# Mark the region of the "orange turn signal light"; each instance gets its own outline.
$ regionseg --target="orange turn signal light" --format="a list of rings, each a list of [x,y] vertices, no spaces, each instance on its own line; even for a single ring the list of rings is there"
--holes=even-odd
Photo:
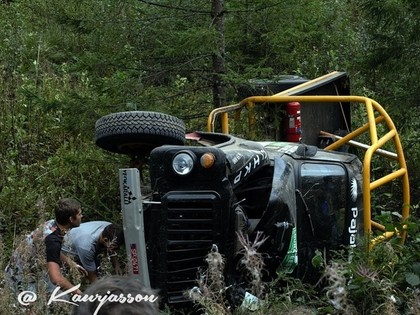
[[[200,163],[203,168],[210,168],[214,165],[216,160],[215,156],[211,153],[206,153],[202,155],[200,159]]]

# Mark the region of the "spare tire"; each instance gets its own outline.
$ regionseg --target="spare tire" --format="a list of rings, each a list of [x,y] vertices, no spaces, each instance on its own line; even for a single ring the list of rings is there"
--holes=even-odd
[[[96,144],[103,149],[114,153],[131,154],[148,154],[154,148],[165,144],[182,145],[185,143],[185,125],[183,121],[173,116],[164,113],[144,111],[130,111],[124,112],[113,113],[102,117],[96,121],[95,127],[96,137]]]

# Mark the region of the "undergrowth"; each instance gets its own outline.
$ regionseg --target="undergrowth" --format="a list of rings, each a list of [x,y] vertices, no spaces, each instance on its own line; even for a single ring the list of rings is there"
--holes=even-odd
[[[252,314],[256,315],[293,314],[335,314],[362,315],[366,314],[409,315],[420,315],[420,238],[411,238],[404,246],[396,242],[385,242],[374,247],[371,251],[367,251],[364,246],[344,250],[336,252],[331,260],[327,261],[319,254],[317,258],[321,257],[321,261],[318,265],[320,272],[320,281],[313,286],[285,273],[278,273],[276,280],[270,283],[263,283],[260,279],[264,271],[263,256],[257,250],[263,240],[261,235],[251,242],[241,234],[239,238],[243,248],[240,252],[242,256],[238,268],[248,274],[246,290],[254,296],[254,304],[248,305],[235,305],[229,299],[228,293],[230,288],[224,281],[222,272],[225,265],[224,259],[215,246],[206,259],[208,266],[207,270],[201,271],[197,286],[188,293],[200,310],[199,314],[212,315],[237,315]]]
[[[23,279],[21,284],[22,290],[16,291],[6,279],[6,276],[4,272],[1,273],[0,300],[0,314],[21,315],[64,315],[71,314],[71,305],[63,302],[53,302],[49,303],[49,298],[47,292],[47,286],[45,281],[46,273],[45,248],[43,248],[43,242],[39,242],[35,252],[27,248],[22,250],[23,255],[21,257],[25,264],[31,266],[30,270],[26,270],[23,275]],[[9,256],[4,255],[6,252],[2,242],[0,249],[0,256],[3,257],[2,264],[3,271],[7,265]],[[69,270],[68,275],[70,279],[75,280],[80,278],[78,271]],[[36,290],[35,295],[31,293],[24,294],[23,291],[26,291],[31,284],[35,286]],[[26,241],[22,237],[18,243],[21,247],[25,247]],[[27,297],[31,300],[26,300]]]
[[[185,311],[181,314],[222,315],[231,315],[324,314],[337,314],[362,315],[366,314],[409,315],[420,315],[420,238],[413,233],[403,246],[396,242],[387,242],[377,245],[370,251],[366,251],[364,246],[337,251],[331,260],[326,261],[320,252],[313,260],[320,273],[320,281],[316,284],[307,284],[289,274],[278,272],[276,280],[269,283],[263,282],[264,266],[263,254],[257,250],[265,240],[261,233],[256,239],[250,240],[245,235],[238,235],[242,247],[237,267],[245,280],[243,287],[249,296],[238,302],[232,299],[232,286],[228,284],[225,278],[226,260],[215,245],[205,258],[206,268],[200,271],[197,286],[186,293],[194,302],[194,312]],[[39,261],[33,275],[37,278],[37,301],[26,306],[18,302],[18,294],[8,286],[2,272],[0,291],[0,300],[1,314],[22,315],[50,314],[54,315],[71,314],[71,304],[56,302],[48,306],[48,300],[42,280],[45,275],[45,270],[42,264],[44,251],[39,249],[36,255],[27,257],[31,262]],[[3,242],[0,239],[0,253],[3,271],[8,259]],[[67,276],[75,283],[83,283],[78,271],[68,270]],[[167,315],[175,313],[168,308],[160,312]],[[105,275],[111,267],[104,263]]]

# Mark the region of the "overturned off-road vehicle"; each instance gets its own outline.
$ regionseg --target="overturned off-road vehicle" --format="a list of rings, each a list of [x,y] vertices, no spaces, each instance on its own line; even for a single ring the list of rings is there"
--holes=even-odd
[[[249,287],[238,267],[241,251],[240,235],[252,241],[260,234],[266,239],[257,249],[264,257],[265,280],[269,281],[275,278],[278,272],[285,272],[307,281],[316,281],[319,276],[311,262],[317,250],[328,255],[332,250],[356,246],[366,239],[368,248],[381,241],[396,237],[403,243],[406,236],[405,228],[387,231],[384,225],[372,219],[371,199],[375,189],[395,181],[401,184],[401,215],[402,224],[408,218],[409,204],[408,174],[398,134],[392,121],[381,106],[369,98],[344,95],[331,95],[315,96],[310,93],[327,83],[338,84],[337,77],[342,81],[343,73],[334,73],[268,96],[251,96],[236,104],[214,110],[209,116],[207,132],[186,133],[184,123],[179,119],[163,113],[138,111],[113,113],[99,119],[96,124],[96,144],[104,149],[116,153],[130,154],[133,164],[120,170],[121,201],[130,273],[141,278],[145,285],[159,290],[164,303],[174,307],[190,302],[185,293],[197,285],[198,271],[206,266],[205,257],[215,245],[225,260],[224,278],[233,298]],[[253,132],[256,104],[283,106],[291,105],[292,114],[284,110],[286,128],[280,127],[278,133],[293,141],[251,141],[229,134],[228,127],[245,123],[229,121],[229,114],[234,111],[236,120],[242,109],[248,109],[248,131]],[[367,123],[341,136],[332,133],[344,122],[349,123],[348,110],[355,104],[362,104],[366,110]],[[380,178],[371,179],[371,167],[374,157],[387,158],[396,166],[393,171]],[[214,133],[214,126],[220,114],[222,132]],[[354,139],[366,134],[370,144],[363,144]],[[361,148],[365,152],[360,159],[355,153]],[[146,168],[149,180],[142,179]]]

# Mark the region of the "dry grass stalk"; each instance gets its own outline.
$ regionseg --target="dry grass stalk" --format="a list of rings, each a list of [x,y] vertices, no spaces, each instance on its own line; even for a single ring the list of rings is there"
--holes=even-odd
[[[199,304],[206,315],[226,315],[231,314],[230,309],[227,303],[225,295],[226,288],[223,275],[224,271],[225,262],[216,245],[213,245],[212,249],[207,256],[205,260],[208,266],[207,270],[200,270],[199,275],[198,286],[193,288],[187,293],[189,298],[190,298],[195,302]]]
[[[268,237],[264,238],[262,232],[258,232],[253,242],[250,241],[248,235],[244,235],[241,233],[237,233],[238,239],[243,248],[239,251],[243,256],[240,260],[240,269],[244,269],[246,273],[246,276],[250,284],[251,293],[257,297],[261,299],[263,296],[265,290],[265,286],[262,278],[264,267],[264,262],[262,254],[258,252],[258,248],[266,241]]]
[[[347,280],[344,274],[345,270],[343,266],[335,262],[333,262],[325,267],[325,276],[329,284],[326,288],[326,295],[333,307],[344,314],[353,315],[358,313],[355,308],[351,303],[348,297],[348,293],[346,288],[346,284]]]

